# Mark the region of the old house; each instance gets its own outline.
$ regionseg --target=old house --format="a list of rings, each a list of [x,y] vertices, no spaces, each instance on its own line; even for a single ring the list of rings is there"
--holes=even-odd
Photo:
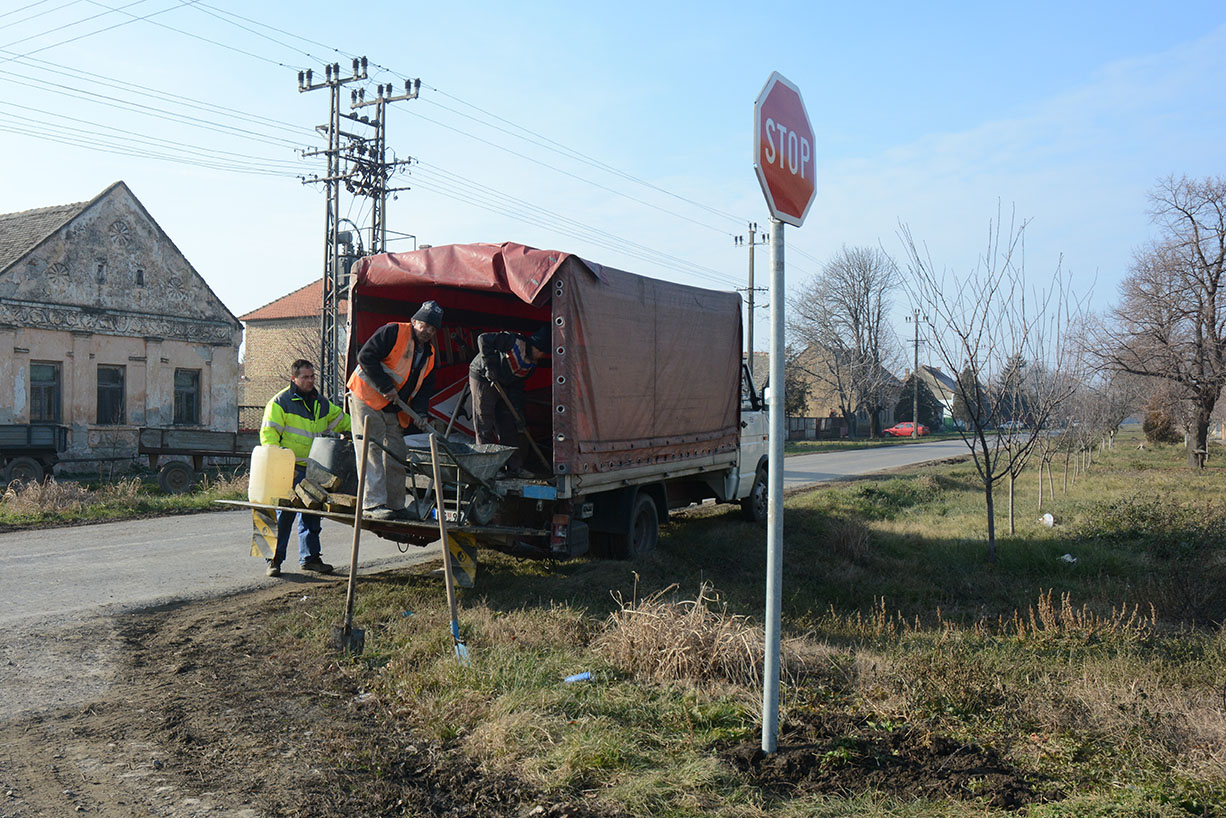
[[[69,427],[69,458],[134,456],[140,427],[188,427],[228,431],[236,429],[238,352],[243,328],[130,190],[121,180],[88,201],[0,215],[0,351],[0,423],[58,423]]]
[[[323,280],[319,279],[238,318],[246,327],[243,373],[240,386],[240,408],[241,428],[258,429],[265,404],[290,381],[289,368],[293,361],[302,358],[320,367]],[[341,333],[345,333],[348,302],[343,298],[339,303]]]
[[[946,374],[939,368],[921,364],[918,371],[920,380],[926,384],[943,407],[944,416],[946,424],[953,424],[953,409],[957,387],[955,379]]]
[[[803,411],[789,422],[790,435],[797,438],[865,436],[894,424],[894,406],[902,384],[895,376],[879,366],[869,367],[866,371],[849,364],[845,355],[816,344],[810,344],[798,353],[791,362],[795,377],[803,387],[805,395]],[[844,417],[844,408],[850,408],[850,416]]]

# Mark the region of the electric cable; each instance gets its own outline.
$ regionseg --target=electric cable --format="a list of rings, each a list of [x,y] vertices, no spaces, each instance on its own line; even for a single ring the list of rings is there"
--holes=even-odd
[[[53,13],[69,6],[84,2],[84,0],[67,0],[69,1],[55,8],[45,10],[13,22],[0,25],[0,29],[13,27],[38,17]],[[32,8],[50,1],[51,0],[36,0],[38,1],[19,8],[6,12],[0,13],[0,18]]]
[[[498,197],[509,205],[534,211],[552,220],[566,224],[573,230],[578,230],[589,236],[597,236],[617,242],[621,245],[634,247],[641,252],[651,253],[667,260],[672,264],[686,267],[696,274],[723,280],[727,276],[719,271],[696,264],[640,243],[625,238],[566,216],[454,173],[438,166],[418,160],[415,167],[426,172],[429,177],[433,173],[435,183],[452,184],[458,182],[476,190],[476,195],[485,195]],[[419,174],[413,174],[411,178],[420,179]]]

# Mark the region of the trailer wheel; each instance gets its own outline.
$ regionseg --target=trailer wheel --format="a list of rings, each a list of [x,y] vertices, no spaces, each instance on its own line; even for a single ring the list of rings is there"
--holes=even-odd
[[[632,559],[650,553],[657,545],[659,533],[659,516],[655,502],[649,494],[641,491],[635,498],[625,532],[611,535],[606,542],[609,555],[616,559]]]
[[[768,514],[768,475],[766,469],[758,469],[749,494],[740,501],[742,514],[745,519],[754,523],[761,523],[766,521]]]
[[[45,470],[42,464],[33,458],[25,456],[19,456],[11,459],[5,471],[5,482],[10,483],[16,481],[26,483],[42,481],[45,475]]]
[[[182,461],[169,461],[160,468],[158,476],[158,485],[165,492],[169,494],[180,494],[190,490],[196,475],[190,464]]]

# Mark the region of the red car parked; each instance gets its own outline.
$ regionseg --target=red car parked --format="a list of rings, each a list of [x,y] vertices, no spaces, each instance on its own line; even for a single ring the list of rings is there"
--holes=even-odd
[[[900,422],[894,426],[884,430],[883,434],[899,437],[911,437],[914,425],[914,422]],[[929,428],[923,424],[919,424],[918,431],[918,436],[924,436],[930,434]]]

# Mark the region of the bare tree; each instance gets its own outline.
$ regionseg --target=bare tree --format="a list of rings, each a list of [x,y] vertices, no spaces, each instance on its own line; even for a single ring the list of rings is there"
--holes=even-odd
[[[1226,269],[1226,178],[1197,180],[1169,177],[1161,181],[1150,195],[1152,220],[1162,229],[1159,237],[1135,255],[1130,275],[1120,284],[1121,301],[1099,347],[1102,358],[1112,368],[1137,375],[1164,379],[1174,385],[1177,398],[1187,402],[1190,412],[1186,453],[1189,466],[1203,466],[1210,417],[1226,382],[1226,291],[1222,277]]]
[[[995,221],[989,223],[986,251],[968,275],[956,275],[943,268],[938,271],[927,252],[920,249],[906,225],[900,230],[912,279],[908,286],[913,302],[931,317],[931,349],[948,370],[960,373],[955,382],[955,401],[967,417],[959,433],[971,452],[985,497],[989,563],[996,560],[994,487],[1004,479],[1011,483],[1026,463],[1056,408],[1071,392],[1070,380],[1062,375],[1072,358],[1068,331],[1081,305],[1073,298],[1061,267],[1056,268],[1046,289],[1029,290],[1026,283],[1023,239],[1027,224],[1012,222],[1003,234],[999,210]],[[1014,421],[1023,385],[1026,391],[1026,424]],[[1010,531],[1014,524],[1010,502]],[[1010,420],[1005,430],[997,427]]]
[[[799,296],[794,300],[790,328],[793,338],[811,353],[798,358],[798,364],[816,381],[836,396],[845,419],[849,421],[854,413],[863,409],[870,417],[870,433],[878,434],[880,411],[894,403],[897,382],[892,373],[901,357],[901,348],[889,324],[890,294],[899,286],[900,276],[895,262],[880,249],[865,247],[843,248],[803,288]]]

